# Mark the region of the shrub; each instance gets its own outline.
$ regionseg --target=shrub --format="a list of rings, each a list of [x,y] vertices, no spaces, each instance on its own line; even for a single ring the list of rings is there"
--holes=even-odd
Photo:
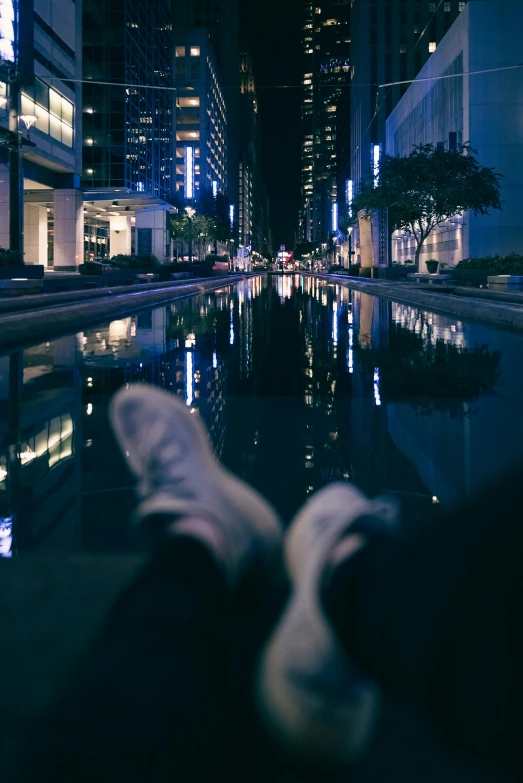
[[[120,254],[111,258],[111,264],[117,267],[122,268],[151,269],[159,266],[159,259],[154,255],[128,255]]]
[[[457,264],[456,269],[463,270],[485,270],[493,275],[500,274],[508,274],[519,275],[523,274],[523,255],[513,254],[506,256],[495,255],[475,258],[464,259]]]
[[[11,250],[0,248],[0,266],[19,265],[23,265],[24,262],[22,254],[18,251]]]

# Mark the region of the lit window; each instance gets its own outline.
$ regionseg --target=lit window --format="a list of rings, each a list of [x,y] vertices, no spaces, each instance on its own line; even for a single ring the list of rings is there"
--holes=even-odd
[[[196,107],[200,106],[200,97],[180,97],[178,103],[180,108],[191,107]]]
[[[191,47],[190,51],[190,55],[193,57],[199,57],[200,55],[200,47],[198,46],[194,47]]]
[[[449,2],[445,2],[444,5],[444,12],[448,12],[447,13],[451,11],[451,3]]]
[[[465,7],[466,3],[465,1],[460,1],[459,4],[459,12],[463,11]]]
[[[175,53],[176,57],[185,57],[185,51],[186,51],[184,46],[177,46],[175,50]]]
[[[430,42],[429,45],[429,51],[430,53],[434,53],[436,50],[437,46],[436,42]]]
[[[183,141],[198,140],[200,137],[200,131],[177,131],[176,136],[176,141]]]

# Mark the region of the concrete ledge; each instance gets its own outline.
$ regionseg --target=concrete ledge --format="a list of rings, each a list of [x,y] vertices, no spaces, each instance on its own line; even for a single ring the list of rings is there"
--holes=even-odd
[[[0,279],[0,296],[20,296],[26,294],[37,293],[41,293],[43,289],[43,279],[13,278],[10,279]]]
[[[466,296],[465,292],[455,297],[451,294],[420,291],[400,283],[381,282],[373,283],[339,277],[335,275],[313,273],[314,277],[327,280],[367,293],[387,299],[444,315],[449,315],[465,321],[474,321],[497,327],[508,331],[523,332],[523,307],[515,304],[504,304]]]
[[[414,273],[406,275],[408,279],[414,279],[418,283],[426,283],[435,285],[447,283],[448,281],[453,279],[453,274],[449,273],[432,274],[426,273]]]
[[[100,288],[96,286],[88,289],[72,290],[40,294],[28,296],[23,296],[7,301],[0,300],[0,315],[7,314],[40,308],[50,307],[61,304],[75,303],[117,296],[129,293],[129,288],[120,286]],[[196,278],[188,280],[166,281],[160,284],[137,284],[132,286],[132,293],[146,291],[169,288],[176,288],[181,285],[196,284],[203,282],[209,282],[210,278]]]
[[[47,309],[28,312],[21,312],[0,317],[0,350],[8,350],[14,347],[34,344],[56,336],[75,332],[87,326],[109,320],[118,316],[178,299],[229,286],[247,278],[244,274],[220,278],[214,278],[186,284],[168,284],[152,290],[147,285],[145,291],[123,291],[119,289],[117,294],[89,301],[54,307],[51,312]]]

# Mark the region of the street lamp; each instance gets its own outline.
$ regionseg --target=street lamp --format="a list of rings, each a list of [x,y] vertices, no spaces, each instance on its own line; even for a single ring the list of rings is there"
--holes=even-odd
[[[196,212],[193,208],[188,206],[184,209],[187,215],[189,230],[189,240],[188,244],[189,248],[189,261],[192,262],[192,222],[194,215],[195,217]]]

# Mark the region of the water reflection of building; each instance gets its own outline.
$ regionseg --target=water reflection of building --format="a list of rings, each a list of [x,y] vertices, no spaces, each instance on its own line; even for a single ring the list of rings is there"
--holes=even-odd
[[[451,503],[476,491],[496,473],[485,444],[507,462],[519,450],[513,438],[506,438],[514,412],[494,394],[485,393],[489,383],[495,382],[497,357],[493,343],[496,334],[485,328],[483,339],[478,338],[483,327],[465,325],[454,318],[422,311],[405,305],[385,302],[369,295],[353,292],[353,323],[349,325],[349,347],[348,362],[354,381],[351,403],[351,451],[357,455],[353,474],[371,491],[386,490],[398,492],[406,499],[417,497]],[[499,336],[499,347],[505,349],[506,338]],[[483,355],[481,346],[488,346],[487,353]],[[488,426],[494,419],[497,427]],[[375,359],[370,365],[368,355]]]
[[[314,278],[300,277],[299,297],[303,297],[300,318],[304,326],[305,350],[303,373],[305,413],[304,422],[304,451],[305,491],[308,495],[331,481],[349,479],[349,468],[347,454],[341,445],[338,400],[345,386],[346,371],[343,361],[343,341],[340,337],[340,325],[346,320],[350,305],[347,289],[340,286],[325,284]]]
[[[0,554],[5,557],[16,551],[74,550],[80,543],[80,487],[81,483],[79,448],[81,443],[79,355],[76,338],[72,335],[0,358],[0,399],[8,417],[0,421]]]

